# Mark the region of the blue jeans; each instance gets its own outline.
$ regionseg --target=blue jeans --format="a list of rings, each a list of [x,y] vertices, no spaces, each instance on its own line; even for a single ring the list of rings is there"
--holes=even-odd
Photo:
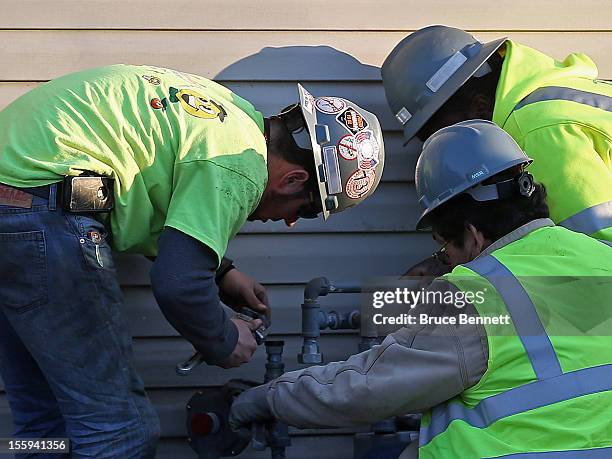
[[[143,382],[134,369],[131,340],[122,311],[122,298],[104,225],[89,216],[66,213],[46,200],[35,196],[30,209],[0,205],[0,368],[13,418],[15,438],[69,437],[71,444],[71,458],[153,458],[159,434],[159,420],[145,392]],[[43,455],[17,457],[48,457]],[[54,459],[59,455],[47,455]]]

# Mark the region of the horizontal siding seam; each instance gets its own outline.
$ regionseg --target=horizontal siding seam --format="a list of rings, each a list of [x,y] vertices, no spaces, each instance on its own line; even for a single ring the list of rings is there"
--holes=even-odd
[[[204,28],[200,29],[182,28],[131,28],[123,27],[119,28],[105,27],[60,28],[56,27],[42,28],[6,28],[0,27],[0,31],[123,31],[146,32],[242,32],[267,33],[274,32],[285,33],[290,32],[307,33],[312,32],[321,33],[325,32],[342,33],[411,33],[418,29],[319,29],[315,28],[309,29],[289,29],[267,28],[252,29],[246,28]],[[502,34],[507,33],[587,33],[591,34],[612,32],[612,29],[505,29],[466,29],[471,33],[485,33],[498,32]]]

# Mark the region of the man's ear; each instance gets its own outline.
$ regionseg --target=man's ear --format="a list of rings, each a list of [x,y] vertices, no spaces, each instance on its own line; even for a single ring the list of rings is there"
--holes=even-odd
[[[296,168],[298,169],[293,169],[287,172],[281,177],[280,184],[278,191],[280,194],[284,194],[289,195],[295,194],[303,190],[305,183],[309,180],[309,175],[307,171],[301,168]]]
[[[486,239],[482,232],[476,229],[471,223],[467,223],[465,227],[466,230],[473,239],[474,243],[473,244],[473,248],[476,253],[473,253],[474,257],[481,253],[485,249],[486,245]]]
[[[493,112],[493,102],[490,97],[484,94],[479,93],[474,96],[471,101],[469,109],[469,115],[470,119],[479,119],[492,120]]]

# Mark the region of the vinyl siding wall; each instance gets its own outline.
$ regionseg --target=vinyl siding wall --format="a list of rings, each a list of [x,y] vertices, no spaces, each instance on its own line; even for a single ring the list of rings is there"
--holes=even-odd
[[[587,53],[599,64],[601,78],[612,78],[612,1],[516,0],[511,3],[439,0],[323,1],[270,0],[266,1],[154,0],[0,0],[0,109],[41,82],[76,70],[120,62],[143,63],[173,68],[216,79],[255,104],[267,116],[297,99],[296,83],[301,81],[312,94],[345,96],[378,115],[384,129],[387,163],[381,184],[374,196],[362,205],[330,219],[299,222],[292,231],[279,224],[248,223],[230,246],[228,254],[242,270],[256,277],[268,287],[274,313],[273,338],[286,340],[285,360],[288,370],[298,368],[296,358],[300,344],[300,307],[303,284],[313,277],[324,276],[337,281],[355,281],[375,275],[397,275],[435,249],[430,236],[413,232],[418,211],[413,181],[414,166],[420,145],[415,141],[403,149],[400,128],[386,104],[378,67],[395,44],[407,34],[426,25],[440,23],[463,28],[485,41],[505,35],[560,59],[574,51]],[[250,364],[230,371],[202,366],[190,378],[175,376],[174,365],[191,354],[191,348],[165,321],[155,303],[149,284],[149,262],[142,257],[118,255],[119,273],[125,296],[125,310],[134,338],[137,365],[161,418],[162,437],[158,451],[158,458],[195,458],[185,439],[185,403],[195,390],[238,377],[259,380],[263,378],[265,354],[261,349]],[[295,431],[288,458],[315,458],[352,458],[351,429],[328,431]],[[356,351],[357,338],[352,332],[323,333],[322,346],[326,361],[342,359]],[[0,380],[0,437],[11,436],[11,418]],[[359,302],[351,295],[326,299],[325,304],[347,309]],[[268,458],[270,453],[246,451],[241,457]]]

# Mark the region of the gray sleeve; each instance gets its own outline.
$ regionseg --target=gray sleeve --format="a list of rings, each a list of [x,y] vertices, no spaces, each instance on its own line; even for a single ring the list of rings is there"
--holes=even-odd
[[[478,382],[487,369],[488,349],[484,328],[480,325],[432,325],[407,326],[386,337],[382,344],[342,361],[291,372],[270,383],[267,400],[274,415],[286,423],[299,427],[334,427],[369,424],[396,415],[420,412],[452,398]],[[457,315],[461,313],[478,314],[471,304],[460,309],[452,304],[429,304],[417,306],[416,310],[425,311],[431,317]],[[437,279],[428,289],[446,292],[457,290],[453,285]]]
[[[217,257],[213,250],[194,238],[167,226],[162,233],[158,245],[158,256],[151,270],[151,282],[153,292],[162,312],[170,324],[185,338],[191,342],[209,364],[221,364],[231,354],[238,340],[238,331],[220,302],[215,277],[215,270],[217,266]]]

